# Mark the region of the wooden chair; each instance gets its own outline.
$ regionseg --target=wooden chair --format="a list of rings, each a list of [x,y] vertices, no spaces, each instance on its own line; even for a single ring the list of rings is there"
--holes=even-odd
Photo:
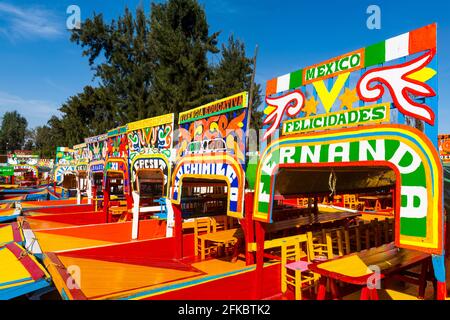
[[[393,219],[386,219],[382,221],[378,221],[378,219],[376,219],[368,223],[360,221],[358,225],[353,227],[349,228],[349,232],[351,251],[360,251],[365,249],[369,249],[373,247],[377,247],[391,242],[394,240],[394,224]]]
[[[343,196],[344,198],[344,207],[354,210],[358,210],[359,208],[363,208],[365,203],[357,200],[356,195],[352,194],[347,194]]]
[[[228,216],[224,215],[220,216],[211,217],[211,221],[213,229],[213,232],[215,232],[223,230],[226,230],[230,227],[229,226]]]
[[[302,207],[308,206],[309,202],[309,199],[307,198],[297,198],[297,206]]]
[[[198,218],[194,219],[194,241],[195,246],[194,250],[195,256],[198,256],[201,250],[201,242],[199,238],[198,238],[200,235],[209,233],[213,231],[213,228],[211,220],[208,216],[204,218]],[[209,255],[213,252],[214,246],[209,246],[205,248],[205,255]]]
[[[307,241],[309,261],[322,261],[332,259],[334,256],[333,252],[332,239],[330,234],[328,233],[325,234],[325,243],[322,243],[322,237],[318,236],[314,236],[312,232],[307,232]]]
[[[365,224],[362,222],[359,224],[348,226],[347,225],[344,229],[344,237],[349,240],[348,241],[348,247],[349,253],[352,253],[361,251],[362,249],[361,231],[360,224]]]
[[[327,233],[331,236],[332,245],[333,249],[333,254],[338,256],[344,256],[344,255],[349,253],[348,246],[349,248],[349,239],[345,236],[344,227],[340,227],[340,228],[333,229],[326,232]],[[335,252],[338,254],[334,254]]]
[[[395,240],[395,223],[393,218],[386,218],[381,222],[383,225],[383,229],[382,227],[383,233],[384,244],[385,243],[389,243]]]
[[[301,245],[303,242],[307,246],[307,237],[303,234],[296,239],[289,241],[286,240],[282,242],[281,251],[281,262],[282,260],[281,270],[282,292],[285,293],[289,285],[294,287],[295,295],[295,300],[302,300],[302,290],[312,288],[319,276],[309,271],[308,266],[310,263],[308,260],[304,261],[300,260],[303,258],[308,258],[308,255],[302,250]]]
[[[347,194],[346,194],[344,195],[343,196],[344,207],[346,208],[353,209],[353,202],[351,200],[351,195]]]

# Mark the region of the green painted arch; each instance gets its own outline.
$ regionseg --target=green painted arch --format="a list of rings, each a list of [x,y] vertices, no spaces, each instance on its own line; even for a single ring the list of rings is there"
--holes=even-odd
[[[281,138],[268,146],[262,155],[258,167],[255,186],[254,219],[260,221],[268,223],[272,222],[272,208],[275,180],[278,168],[293,166],[344,166],[355,165],[359,166],[384,165],[393,169],[397,174],[396,225],[396,244],[400,247],[410,248],[437,254],[441,254],[443,250],[443,187],[442,166],[436,149],[426,136],[418,130],[403,125],[388,125],[380,127],[376,126],[357,128],[307,135],[298,135]]]

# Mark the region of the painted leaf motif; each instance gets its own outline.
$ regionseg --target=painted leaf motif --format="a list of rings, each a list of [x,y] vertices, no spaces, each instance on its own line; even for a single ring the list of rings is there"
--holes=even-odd
[[[424,121],[434,126],[435,118],[434,113],[430,107],[422,103],[418,103],[411,98],[410,94],[423,97],[434,97],[436,94],[432,88],[424,82],[410,78],[409,76],[416,73],[421,70],[431,62],[435,54],[435,50],[431,50],[423,55],[409,62],[392,66],[372,69],[362,76],[358,83],[357,88],[358,94],[361,99],[367,102],[372,102],[381,98],[384,94],[384,86],[388,89],[394,103],[399,110],[404,114]],[[371,86],[372,82],[376,84]]]

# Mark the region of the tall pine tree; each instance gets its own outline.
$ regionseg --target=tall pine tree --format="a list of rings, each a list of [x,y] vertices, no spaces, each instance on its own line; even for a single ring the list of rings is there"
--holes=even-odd
[[[5,112],[2,117],[1,125],[0,130],[0,150],[4,151],[9,152],[22,149],[23,145],[24,145],[27,132],[27,127],[28,123],[26,119],[16,111],[11,112]]]
[[[86,19],[81,28],[74,31],[70,39],[83,47],[83,55],[87,56],[101,87],[107,89],[114,99],[111,99],[110,112],[116,122],[125,123],[144,118],[156,114],[150,104],[150,97],[151,77],[153,69],[153,63],[150,57],[149,26],[148,20],[142,7],[138,7],[134,16],[130,10],[126,8],[124,14],[116,20],[112,20],[109,24],[104,21],[102,14],[95,14],[92,19]]]
[[[218,32],[210,35],[205,12],[196,0],[170,0],[166,3],[160,4],[153,3],[151,8],[150,29],[151,55],[155,65],[152,90],[152,103],[159,115],[166,112],[180,112],[203,104],[212,101],[214,97],[211,86],[211,72],[207,57],[208,53],[218,53],[217,42]]]
[[[221,55],[222,55],[218,65],[214,68],[213,89],[217,99],[222,98],[244,91],[250,91],[253,69],[254,68],[253,59],[246,56],[245,46],[243,42],[231,35],[228,40],[227,44],[222,45]],[[253,92],[252,105],[248,107],[252,107],[251,127],[257,129],[261,128],[262,120],[262,112],[257,110],[261,103],[261,89],[259,84],[254,83]]]
[[[172,112],[177,115],[181,112],[241,91],[249,91],[253,67],[252,60],[246,57],[244,44],[231,36],[227,45],[222,46],[222,56],[219,64],[213,67],[209,62],[207,57],[218,53],[217,43],[218,33],[210,33],[204,8],[195,0],[169,0],[165,3],[151,4],[151,15],[146,15],[142,7],[137,8],[134,14],[127,8],[121,16],[109,22],[105,21],[101,13],[85,20],[80,29],[74,30],[71,40],[81,46],[99,84],[97,87],[86,86],[82,92],[69,98],[60,108],[62,114],[60,118],[54,117],[43,127],[39,129],[40,142],[35,142],[36,147],[42,145],[47,155],[49,149],[45,145],[45,137],[50,136],[54,145],[70,146],[82,142],[85,137],[103,133],[112,128],[137,120]],[[260,86],[255,85],[251,126],[258,127],[261,121],[261,113],[255,109],[261,103]]]

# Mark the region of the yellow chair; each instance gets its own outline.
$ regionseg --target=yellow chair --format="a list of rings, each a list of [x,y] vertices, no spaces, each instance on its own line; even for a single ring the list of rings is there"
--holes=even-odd
[[[213,226],[210,218],[208,217],[204,217],[206,218],[198,218],[194,219],[194,231],[195,251],[195,256],[198,256],[202,248],[201,244],[201,240],[199,238],[200,235],[210,233],[213,231]],[[205,246],[204,251],[205,249],[205,256],[211,254],[212,252],[216,247],[212,246]]]
[[[326,232],[325,237],[325,243],[321,243],[321,237],[314,236],[311,232],[307,232],[306,237],[307,235],[307,239],[308,253],[309,261],[323,261],[335,258],[334,257],[331,234]]]
[[[308,258],[308,256],[301,248],[301,243],[307,243],[307,238],[304,234],[299,236],[300,238],[293,241],[283,241],[281,248],[281,262],[282,260],[281,270],[282,292],[285,293],[289,285],[294,287],[295,295],[295,300],[302,300],[302,290],[310,288],[314,285],[316,280],[318,279],[318,275],[316,275],[310,271],[309,272],[308,265],[310,264],[309,260],[305,261],[299,260],[302,258]]]
[[[302,207],[307,207],[309,203],[309,198],[297,198],[297,206]]]
[[[357,207],[356,196],[354,195],[346,194],[343,196],[344,200],[344,207],[351,209],[357,209]]]

